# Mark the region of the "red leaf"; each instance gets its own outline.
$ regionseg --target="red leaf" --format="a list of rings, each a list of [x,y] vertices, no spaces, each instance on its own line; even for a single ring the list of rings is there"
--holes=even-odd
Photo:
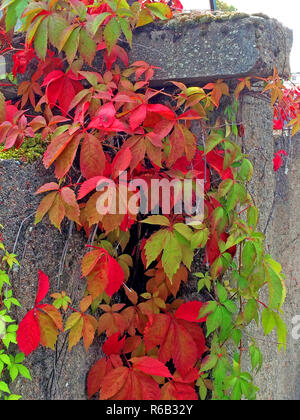
[[[173,378],[169,370],[163,363],[158,360],[151,357],[145,356],[143,357],[135,357],[131,359],[130,360],[130,361],[133,365],[134,369],[135,369],[147,374],[157,376],[169,378]]]
[[[273,163],[274,171],[276,172],[280,169],[283,164],[283,160],[281,155],[283,155],[287,156],[287,152],[284,150],[279,150],[275,155],[274,160],[273,158]]]
[[[187,120],[194,120],[201,119],[204,117],[201,117],[197,111],[193,110],[188,110],[188,111],[178,116],[178,120],[182,119]]]
[[[219,173],[223,180],[230,178],[230,179],[234,179],[234,177],[230,167],[228,168],[224,171],[223,167],[224,163],[224,157],[222,156],[214,150],[213,150],[206,155],[206,159],[210,166]]]
[[[113,258],[107,254],[108,260],[108,284],[105,290],[106,292],[110,297],[119,290],[122,285],[124,281],[124,272],[118,262]]]
[[[109,56],[107,49],[104,54],[104,59],[107,69],[107,70],[111,70],[112,66],[117,59],[118,58],[123,62],[126,68],[128,67],[128,55],[125,50],[121,47],[117,45],[115,45],[112,50]]]
[[[147,111],[147,105],[143,104],[139,106],[139,107],[132,111],[129,118],[130,126],[133,131],[140,126],[141,126],[146,117]]]
[[[66,115],[68,111],[70,105],[73,99],[79,91],[83,89],[82,84],[78,81],[82,79],[76,76],[71,70],[66,74],[60,70],[56,70],[48,74],[45,79],[42,86],[47,86],[46,91],[46,95],[48,99],[50,107],[56,106],[57,100],[60,108],[64,115]]]
[[[167,382],[162,388],[162,400],[184,400],[188,401],[193,400],[198,400],[198,397],[196,392],[195,391],[194,387],[191,386],[187,384],[181,383],[177,383]]]
[[[107,178],[103,176],[98,176],[89,179],[83,183],[80,189],[78,196],[78,200],[79,200],[83,198],[92,191],[96,189],[97,186],[103,183],[109,182],[111,181]]]
[[[40,270],[39,271],[38,275],[39,277],[39,281],[38,290],[35,303],[35,307],[44,299],[47,294],[49,290],[49,277],[44,273]]]
[[[91,134],[87,134],[85,137],[81,147],[80,162],[80,166],[82,174],[87,180],[94,177],[103,175],[105,169],[106,159],[103,150],[101,142],[96,137]]]
[[[123,337],[120,341],[119,338],[120,334],[119,333],[115,333],[107,339],[105,343],[103,345],[102,349],[105,354],[109,356],[113,354],[121,354],[124,344],[126,337]]]
[[[148,323],[145,329],[144,339],[147,351],[159,345],[158,359],[163,363],[167,363],[172,358],[176,368],[182,376],[186,375],[188,371],[194,367],[198,359],[203,353],[203,344],[204,338],[202,330],[197,324],[175,318],[169,314],[155,314],[152,321]]]
[[[35,193],[36,195],[39,194],[50,191],[58,191],[59,189],[59,185],[57,183],[51,182],[49,183],[48,183],[39,188]]]
[[[37,348],[38,348],[40,341],[40,332],[39,325],[36,319],[35,314],[35,309],[28,312],[20,323],[17,333],[17,342],[20,349],[23,353],[27,356]]]
[[[101,384],[101,388],[100,397],[101,400],[106,400],[111,398],[118,392],[119,392],[126,382],[128,377],[129,371],[129,369],[125,367],[121,366],[114,369],[107,374],[104,378]]]
[[[97,121],[100,127],[101,126],[107,128],[111,126],[115,119],[116,113],[115,107],[114,106],[112,102],[109,102],[101,107],[97,115]]]
[[[112,163],[112,173],[113,179],[117,177],[119,173],[125,171],[129,166],[131,162],[132,158],[132,154],[130,148],[126,147],[126,148],[120,150],[115,157]]]
[[[198,319],[199,313],[200,310],[203,305],[203,303],[199,301],[191,301],[183,304],[178,308],[175,314],[175,318],[177,318],[185,320],[191,322],[205,322],[207,318],[204,318]]]
[[[158,113],[158,114],[171,121],[175,121],[176,119],[176,115],[171,109],[164,105],[158,104],[149,104],[147,107],[147,111],[150,112]]]
[[[101,358],[103,359],[98,360],[92,367],[89,372],[87,380],[87,384],[88,398],[90,398],[100,390],[101,384],[103,379],[107,372],[108,364],[105,358]]]

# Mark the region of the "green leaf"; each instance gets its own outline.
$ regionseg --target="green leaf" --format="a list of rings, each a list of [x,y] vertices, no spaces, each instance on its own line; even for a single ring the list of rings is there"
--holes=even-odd
[[[165,247],[163,252],[162,261],[162,265],[165,272],[168,278],[169,278],[171,282],[173,277],[179,269],[182,259],[182,251],[179,243],[175,235],[171,232],[167,230],[167,234],[165,242]]]
[[[152,4],[147,4],[145,5],[151,12],[155,17],[157,17],[162,20],[166,20],[172,15],[171,10],[166,4],[160,3],[150,3]]]
[[[32,42],[39,27],[39,26],[44,19],[46,19],[45,15],[43,15],[38,17],[32,22],[26,34],[26,43],[30,46]]]
[[[253,227],[253,229],[256,229],[258,223],[259,217],[259,212],[257,208],[258,207],[252,206],[247,210],[247,217],[248,225]]]
[[[228,300],[224,302],[223,303],[223,304],[228,311],[233,314],[236,314],[238,310],[236,305],[232,300]]]
[[[15,28],[17,21],[21,16],[28,3],[28,0],[11,0],[7,1],[2,2],[1,10],[8,6],[7,10],[6,11],[6,30],[7,32],[14,28]]]
[[[11,285],[10,282],[9,277],[6,273],[5,271],[1,271],[0,269],[0,286],[1,286],[5,283],[9,285]]]
[[[95,15],[94,19],[89,21],[86,26],[88,31],[94,37],[100,27],[107,17],[111,15],[111,13],[107,12],[105,12],[98,15]]]
[[[63,50],[66,54],[68,62],[71,66],[76,56],[77,51],[79,46],[80,35],[81,29],[82,28],[78,27],[73,30],[63,48]],[[80,91],[78,94],[79,95]]]
[[[63,31],[69,26],[68,22],[58,13],[54,13],[49,16],[48,21],[48,34],[50,43],[55,47],[58,48],[61,42]]]
[[[208,229],[204,229],[202,230],[197,231],[199,232],[195,232],[190,240],[191,248],[193,249],[200,248],[204,248],[208,240],[209,235],[209,231]]]
[[[85,30],[81,29],[79,39],[79,47],[78,45],[80,55],[88,64],[92,65],[93,60],[95,56],[97,48],[97,45],[95,41],[91,39],[87,32]],[[68,40],[70,41],[71,36]]]
[[[152,235],[147,241],[145,247],[145,252],[147,264],[147,269],[151,263],[157,259],[157,258],[163,250],[165,246],[166,239],[168,235],[168,231],[166,229],[162,229]]]
[[[249,160],[247,159],[243,159],[239,174],[241,179],[244,181],[250,181],[253,175],[253,166]]]
[[[151,216],[140,222],[143,223],[154,225],[166,226],[170,226],[170,222],[168,218],[162,215],[155,215]]]
[[[238,203],[243,204],[245,201],[247,197],[247,193],[245,187],[240,184],[236,182],[233,186],[228,195],[227,199],[226,208],[227,212],[231,211],[235,208]]]
[[[193,235],[193,232],[190,227],[185,224],[181,223],[178,223],[173,226],[174,229],[188,241],[190,241]]]
[[[241,400],[242,394],[241,385],[240,381],[236,379],[233,386],[231,394],[231,400],[236,401]]]
[[[219,235],[223,232],[227,221],[227,218],[224,211],[223,207],[217,207],[213,212],[211,218],[211,229],[212,231],[216,230],[217,231]]]
[[[236,346],[239,346],[240,342],[242,338],[242,334],[241,330],[237,329],[234,329],[232,332],[232,338]]]
[[[214,312],[210,314],[207,318],[206,324],[207,328],[207,333],[206,335],[207,337],[218,328],[219,328],[222,323],[222,318],[223,320],[222,313],[222,308],[219,306],[218,305]]]
[[[121,32],[121,28],[120,24],[117,19],[114,16],[108,23],[105,27],[104,31],[103,33],[106,46],[109,54],[111,53],[112,49],[117,42],[120,36]]]
[[[22,396],[14,394],[9,395],[6,399],[8,400],[12,400],[16,401],[21,399],[22,397]]]
[[[127,19],[119,18],[119,21],[122,31],[124,34],[128,43],[129,43],[130,47],[132,47],[132,31],[129,23]]]
[[[78,16],[81,21],[84,20],[85,20],[87,13],[87,8],[85,4],[82,1],[78,0],[72,0],[71,5],[73,8],[73,9]]]
[[[218,356],[215,354],[211,354],[207,356],[203,359],[199,372],[199,373],[204,372],[210,370],[214,368],[218,361]]]
[[[265,265],[266,279],[268,283],[269,289],[269,308],[274,309],[279,309],[283,305],[286,295],[286,289],[283,278],[281,274],[281,268],[280,264],[276,263],[270,256],[266,255],[265,258]]]
[[[12,381],[14,381],[17,377],[19,372],[17,367],[14,363],[9,369],[9,373]]]
[[[259,320],[258,318],[258,314],[257,303],[255,299],[250,299],[245,306],[244,311],[245,320],[248,325],[253,319],[256,321],[257,325]]]
[[[23,362],[25,358],[25,357],[24,353],[18,353],[15,357],[14,361],[16,362],[14,363],[18,363],[18,364]]]
[[[10,391],[7,384],[3,381],[0,381],[0,391],[10,394]]]
[[[204,382],[201,377],[200,377],[197,382],[197,386],[199,387],[199,395],[201,400],[204,401],[206,399],[207,393],[207,388]]]
[[[45,60],[45,59],[47,52],[48,32],[48,19],[44,19],[39,26],[36,32],[34,39],[34,47],[37,55],[41,60]]]
[[[258,347],[254,344],[251,344],[249,348],[249,354],[250,354],[252,370],[254,371],[256,368],[256,374],[260,371],[262,366],[263,360],[262,354]]]
[[[287,328],[284,322],[279,315],[280,314],[274,313],[273,315],[274,317],[277,329],[278,345],[278,347],[279,353],[283,347],[284,351],[286,350],[286,344],[287,332]]]
[[[211,151],[219,144],[223,141],[224,138],[223,135],[217,132],[212,132],[208,137],[205,144],[205,154],[207,154]]]
[[[199,314],[198,319],[203,318],[208,314],[213,312],[216,310],[217,306],[218,305],[216,301],[211,301],[204,303],[200,310]]]
[[[0,360],[4,363],[9,366],[11,365],[11,362],[9,356],[5,354],[1,354],[0,356]]]
[[[23,377],[27,379],[32,380],[31,375],[27,367],[24,366],[20,364],[18,364],[17,367],[19,372]]]
[[[241,275],[247,277],[249,277],[253,270],[254,270],[257,258],[257,250],[255,246],[251,241],[247,241],[244,245],[242,253],[242,268]]]
[[[223,197],[230,192],[233,186],[234,186],[234,181],[231,179],[229,178],[221,182],[218,188],[218,197]]]
[[[210,268],[210,273],[213,279],[214,280],[215,280],[219,277],[229,268],[232,258],[230,254],[228,253],[224,253],[224,254],[217,258],[214,262]]]
[[[227,300],[228,295],[226,290],[224,286],[220,283],[218,282],[216,286],[217,287],[217,291],[219,299],[220,302],[223,303]]]
[[[265,308],[262,313],[262,318],[261,320],[265,335],[266,335],[270,334],[272,330],[276,327],[276,321],[274,317],[274,312],[267,308]]]

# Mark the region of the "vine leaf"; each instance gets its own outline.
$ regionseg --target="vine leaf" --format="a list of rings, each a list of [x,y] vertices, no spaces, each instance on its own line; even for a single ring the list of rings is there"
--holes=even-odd
[[[116,399],[121,400],[160,400],[161,392],[158,383],[149,375],[145,374],[137,369],[133,368],[130,369],[124,366],[120,366],[110,371],[102,380],[100,388],[100,400]]]
[[[190,302],[183,303],[177,310],[175,314],[175,318],[182,319],[191,322],[206,322],[206,317],[202,318],[199,318],[199,312],[203,305],[203,303],[199,301],[188,301]]]
[[[112,257],[109,254],[105,249],[101,248],[92,251],[84,256],[82,263],[82,274],[87,277],[88,283],[88,289],[94,299],[100,296],[105,291],[110,297],[119,290],[124,281],[124,272],[118,262]]]
[[[192,323],[184,320],[178,319],[168,313],[164,314],[155,314],[146,326],[145,333],[145,338],[146,350],[148,351],[159,345],[158,359],[163,363],[166,363],[172,359],[177,369],[181,375],[185,375],[188,371],[194,367],[197,361],[206,350],[205,339],[201,328],[196,323]]]
[[[47,294],[49,290],[49,279],[47,275],[40,270],[39,273],[39,279],[38,292],[37,294],[34,308],[27,313],[20,323],[17,333],[17,342],[20,349],[26,356],[36,349],[40,344],[53,349],[57,340],[58,330],[63,331],[62,320],[61,314],[59,312],[53,305],[40,304]]]

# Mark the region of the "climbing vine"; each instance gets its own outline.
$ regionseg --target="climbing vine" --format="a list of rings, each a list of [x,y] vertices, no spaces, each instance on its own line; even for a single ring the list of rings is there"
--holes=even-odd
[[[11,349],[11,344],[17,344],[17,335],[18,325],[11,317],[11,309],[13,305],[20,306],[19,301],[13,296],[13,292],[9,276],[9,272],[13,267],[14,265],[18,265],[15,254],[7,252],[2,240],[2,236],[0,234],[0,262],[1,266],[0,271],[0,400],[19,400],[22,396],[11,393],[9,386],[9,381],[14,381],[20,375],[28,379],[32,379],[29,370],[22,364],[25,358],[24,353],[19,353],[14,355]]]
[[[132,45],[132,30],[158,20],[166,20],[182,9],[180,2],[142,0],[130,3],[125,0],[52,0],[46,1],[4,0],[1,7],[4,13],[2,21],[3,54],[13,51],[13,31],[17,23],[24,35],[24,48],[13,53],[13,76],[24,75],[34,63],[32,74],[18,86],[19,101],[11,104],[0,94],[0,138],[5,150],[20,147],[25,138],[34,138],[38,133],[48,145],[42,161],[46,169],[54,167],[56,180],[40,187],[36,193],[43,196],[36,213],[35,224],[47,217],[58,230],[68,220],[88,237],[87,251],[81,263],[82,277],[86,279],[86,291],[78,307],[74,308],[67,291],[52,293],[53,304],[40,303],[47,297],[51,281],[45,273],[39,271],[35,303],[18,326],[17,339],[20,350],[27,356],[41,345],[55,350],[58,334],[68,334],[69,351],[82,340],[87,352],[98,334],[107,337],[103,347],[104,355],[91,368],[87,378],[88,398],[98,396],[102,399],[139,400],[254,399],[257,391],[253,377],[262,367],[262,354],[254,339],[249,340],[244,334],[246,327],[253,321],[261,325],[266,335],[277,329],[279,350],[285,347],[287,330],[280,314],[286,291],[281,266],[263,251],[265,236],[257,230],[259,213],[246,189],[253,172],[252,164],[242,152],[238,139],[243,137],[245,128],[237,119],[238,99],[243,92],[251,89],[251,78],[240,80],[222,117],[215,118],[214,113],[226,97],[227,104],[231,95],[230,87],[222,79],[196,88],[173,80],[166,89],[155,90],[150,83],[157,68],[143,61],[129,63],[128,50],[119,45],[119,39]],[[299,97],[285,90],[282,82],[275,70],[273,76],[265,80],[264,95],[271,91],[271,103],[275,108],[276,121],[286,121],[294,135],[299,128]],[[180,299],[181,286],[193,278],[198,280],[199,300]],[[166,207],[164,191],[156,190],[154,181],[173,187]],[[250,355],[252,372],[246,371],[243,367],[244,352]],[[180,190],[190,204],[179,211]],[[269,302],[261,301],[260,292],[267,286],[269,293]],[[201,260],[202,271],[192,269],[195,256]],[[282,151],[273,162],[277,171],[282,163]],[[197,138],[193,131],[195,122],[201,129]],[[233,356],[227,352],[229,344],[235,348]],[[0,354],[0,359],[9,367],[9,361]],[[122,303],[114,299],[118,292]],[[149,192],[151,199],[144,201]]]

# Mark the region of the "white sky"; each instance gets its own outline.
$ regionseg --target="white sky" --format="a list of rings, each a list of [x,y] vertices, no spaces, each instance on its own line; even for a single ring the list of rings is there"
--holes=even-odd
[[[224,0],[229,4],[233,5],[240,11],[248,13],[254,13],[261,12],[269,16],[277,19],[286,26],[293,30],[294,41],[293,44],[293,48],[291,56],[291,64],[292,72],[300,72],[300,0]],[[185,9],[205,9],[209,8],[209,0],[181,0],[182,3]]]

